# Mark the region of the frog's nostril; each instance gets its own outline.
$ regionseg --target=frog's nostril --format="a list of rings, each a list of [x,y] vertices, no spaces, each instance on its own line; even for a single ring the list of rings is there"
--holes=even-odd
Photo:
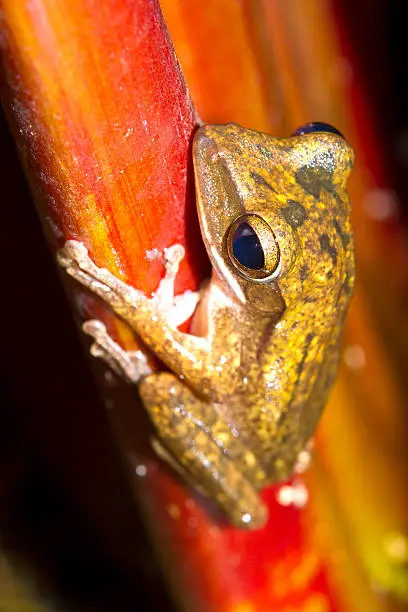
[[[195,136],[194,143],[195,148],[199,151],[201,155],[210,162],[214,163],[218,161],[219,155],[218,148],[214,140],[203,132],[198,131]]]
[[[296,129],[291,136],[299,136],[317,132],[332,133],[344,138],[343,134],[339,130],[333,126],[327,123],[321,122],[309,122]]]

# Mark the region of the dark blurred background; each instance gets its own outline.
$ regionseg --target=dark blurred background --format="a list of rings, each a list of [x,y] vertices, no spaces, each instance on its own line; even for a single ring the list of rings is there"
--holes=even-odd
[[[113,441],[104,406],[97,395],[69,308],[62,290],[52,258],[45,243],[39,222],[6,125],[1,117],[0,171],[2,215],[0,248],[2,275],[0,470],[0,609],[10,611],[24,609],[17,603],[28,595],[18,591],[18,579],[14,586],[16,607],[11,599],[2,607],[1,594],[8,591],[9,563],[19,571],[47,605],[47,610],[86,612],[90,611],[171,610],[170,600],[123,474],[124,470]],[[401,203],[408,202],[408,49],[406,28],[408,13],[406,2],[381,0],[338,1],[337,9],[347,23],[349,43],[353,47],[365,90],[372,104],[380,144]]]
[[[362,83],[373,110],[380,146],[384,147],[384,157],[388,162],[387,170],[392,178],[404,209],[407,210],[408,181],[407,179],[408,161],[408,44],[406,27],[408,16],[408,4],[402,0],[344,0],[336,0],[337,11],[347,25],[349,43],[353,49]]]

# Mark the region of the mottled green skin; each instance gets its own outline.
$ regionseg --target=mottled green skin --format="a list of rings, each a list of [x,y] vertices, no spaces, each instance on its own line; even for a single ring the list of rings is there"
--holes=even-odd
[[[218,502],[234,524],[254,529],[264,523],[267,513],[257,493],[266,484],[286,478],[291,474],[297,456],[313,433],[336,374],[341,330],[354,284],[354,264],[349,202],[345,189],[346,181],[352,167],[353,152],[345,140],[335,134],[319,133],[279,139],[234,125],[201,127],[195,137],[193,151],[199,216],[203,237],[213,268],[211,281],[198,309],[193,327],[204,318],[207,322],[206,338],[200,338],[171,329],[146,296],[121,283],[106,271],[102,271],[70,248],[65,248],[60,259],[70,273],[105,299],[168,367],[172,373],[151,374],[139,384],[142,398],[155,426],[164,454],[184,470],[189,480]],[[255,213],[263,218],[273,231],[280,252],[280,265],[273,279],[266,282],[250,281],[237,271],[227,252],[227,229],[243,213]],[[112,289],[108,295],[94,281],[104,282]]]

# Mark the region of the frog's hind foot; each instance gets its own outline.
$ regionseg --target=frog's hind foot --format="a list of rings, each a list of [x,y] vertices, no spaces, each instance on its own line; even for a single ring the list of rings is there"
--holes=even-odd
[[[141,378],[151,374],[152,371],[147,362],[146,357],[142,351],[126,351],[110,337],[104,324],[98,320],[88,320],[82,326],[83,331],[94,339],[89,352],[95,357],[101,358],[104,361],[121,377],[132,383],[138,383]]]
[[[140,395],[154,425],[160,444],[172,458],[168,462],[173,466],[175,460],[187,474],[187,480],[193,483],[200,493],[205,491],[207,495],[216,500],[234,525],[241,528],[254,529],[262,527],[267,519],[267,510],[252,483],[239,468],[239,462],[235,461],[228,452],[228,426],[220,423],[220,419],[213,406],[202,401],[193,394],[186,385],[170,373],[154,373],[141,381],[139,388]],[[229,432],[231,439],[236,446],[233,434]],[[243,456],[246,448],[242,448]]]

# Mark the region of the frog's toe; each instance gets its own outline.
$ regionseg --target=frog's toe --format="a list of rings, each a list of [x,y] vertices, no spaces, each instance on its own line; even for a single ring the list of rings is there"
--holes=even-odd
[[[178,270],[178,266],[185,256],[185,249],[183,245],[179,244],[175,244],[171,246],[164,249],[165,262],[171,266],[176,266]]]
[[[61,266],[66,268],[74,263],[80,264],[82,262],[89,259],[88,250],[84,244],[76,240],[67,240],[64,245],[63,248],[58,251],[57,256],[58,262]]]
[[[220,504],[229,517],[232,524],[236,527],[248,530],[255,530],[264,527],[268,519],[268,511],[258,492],[253,485],[242,473],[234,462],[228,461],[220,461],[218,466],[215,466],[214,475],[219,484],[218,500]]]
[[[255,508],[242,512],[238,515],[236,517],[232,517],[235,526],[239,528],[250,530],[255,530],[263,528],[266,524],[268,519],[268,512],[267,508],[259,498]]]

